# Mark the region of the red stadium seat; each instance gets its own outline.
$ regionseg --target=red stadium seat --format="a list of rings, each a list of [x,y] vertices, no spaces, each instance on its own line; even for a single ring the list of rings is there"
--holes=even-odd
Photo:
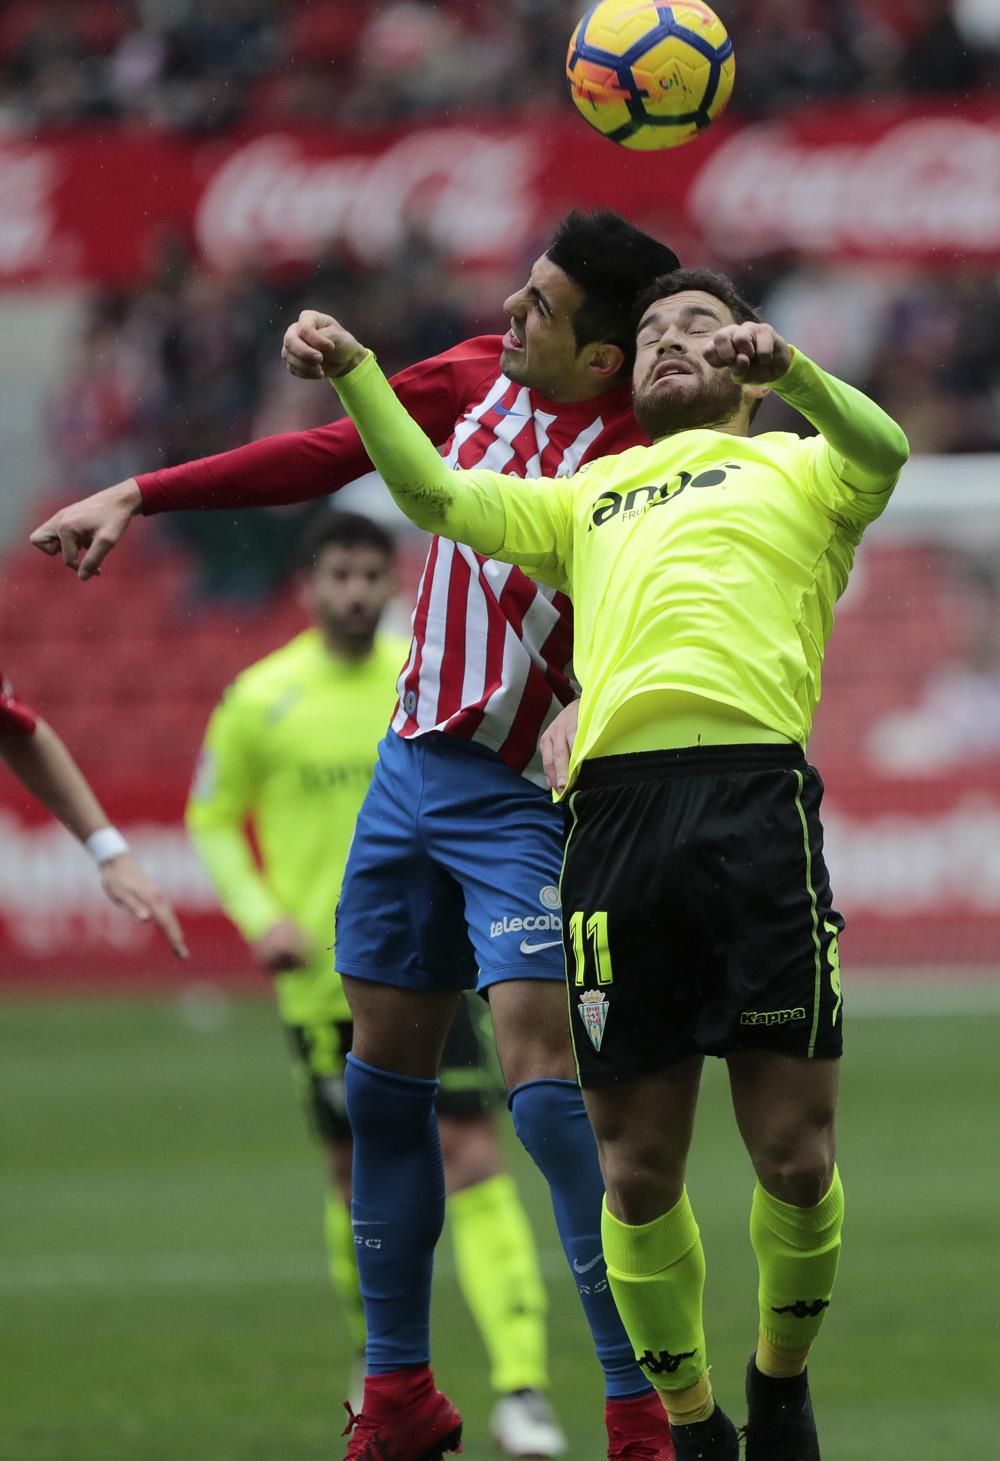
[[[290,60],[300,62],[343,62],[353,56],[369,18],[364,6],[355,4],[352,0],[315,0],[310,4],[296,6],[287,19],[285,31],[285,46]]]

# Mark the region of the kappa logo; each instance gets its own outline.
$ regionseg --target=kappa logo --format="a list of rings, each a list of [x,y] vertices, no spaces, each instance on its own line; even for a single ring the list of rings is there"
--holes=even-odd
[[[804,1007],[797,1007],[793,1009],[766,1011],[745,1011],[741,1013],[740,1020],[742,1026],[764,1025],[768,1026],[781,1025],[793,1022],[801,1022],[807,1020],[807,1014]]]
[[[789,1314],[798,1319],[816,1318],[830,1305],[829,1301],[819,1299],[809,1302],[800,1299],[793,1304],[784,1306],[772,1306],[772,1312],[779,1314]]]
[[[740,464],[729,462],[718,468],[711,468],[694,473],[682,470],[664,484],[640,486],[624,494],[610,490],[601,494],[595,501],[588,532],[601,527],[620,516],[623,521],[640,515],[650,508],[673,502],[689,488],[698,489],[714,487],[724,484],[730,471],[741,471]]]
[[[638,1365],[652,1375],[675,1374],[684,1360],[694,1357],[698,1351],[682,1352],[675,1355],[665,1350],[659,1352],[658,1356],[654,1356],[648,1348],[642,1356],[636,1356]]]

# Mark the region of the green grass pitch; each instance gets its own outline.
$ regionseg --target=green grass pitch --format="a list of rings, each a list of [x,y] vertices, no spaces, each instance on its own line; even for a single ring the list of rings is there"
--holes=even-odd
[[[347,1352],[323,1266],[320,1232],[322,1170],[300,1123],[280,1035],[266,1001],[238,1000],[193,1022],[175,998],[111,1001],[5,1000],[0,1008],[0,1389],[0,1461],[338,1461]],[[997,1040],[1000,1006],[949,1014],[891,1002],[850,1024],[840,1144],[850,1214],[837,1297],[811,1369],[826,1461],[913,1461],[914,1457],[992,1455],[997,1445],[1000,1356],[1000,1166],[997,1160]],[[705,1237],[709,1265],[708,1324],[716,1387],[723,1404],[742,1421],[741,1375],[755,1330],[754,1271],[746,1234],[751,1175],[733,1132],[721,1069],[708,1070],[689,1184]],[[541,1181],[508,1140],[538,1234],[550,1286],[553,1393],[570,1435],[572,1461],[603,1458],[600,1384],[570,1281],[564,1273]],[[446,1237],[437,1269],[434,1334],[438,1377],[466,1413],[467,1461],[494,1455],[485,1431],[490,1402],[479,1343],[458,1295]]]

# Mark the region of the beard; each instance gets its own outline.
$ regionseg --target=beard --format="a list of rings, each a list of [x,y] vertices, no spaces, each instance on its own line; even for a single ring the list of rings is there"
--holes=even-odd
[[[372,612],[346,613],[320,612],[317,616],[322,630],[331,639],[342,646],[344,650],[352,654],[362,654],[371,649],[378,626],[379,615]]]
[[[639,426],[654,441],[681,431],[728,424],[737,414],[742,404],[742,386],[733,380],[728,370],[719,370],[698,380],[697,391],[655,392],[655,386],[646,386],[634,396],[633,411]]]

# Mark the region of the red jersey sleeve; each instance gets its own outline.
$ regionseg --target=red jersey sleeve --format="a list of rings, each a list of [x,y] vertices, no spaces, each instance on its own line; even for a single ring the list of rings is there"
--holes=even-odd
[[[12,686],[5,676],[0,671],[0,734],[15,734],[28,737],[34,733],[37,727],[37,718],[30,709],[16,700]]]
[[[354,424],[346,418],[308,431],[272,436],[234,450],[138,476],[144,515],[183,509],[213,509],[273,506],[306,501],[332,493],[373,469]],[[494,334],[468,340],[439,355],[404,369],[390,380],[398,397],[436,446],[443,446],[450,438],[464,407],[486,375],[496,374],[501,338]]]

